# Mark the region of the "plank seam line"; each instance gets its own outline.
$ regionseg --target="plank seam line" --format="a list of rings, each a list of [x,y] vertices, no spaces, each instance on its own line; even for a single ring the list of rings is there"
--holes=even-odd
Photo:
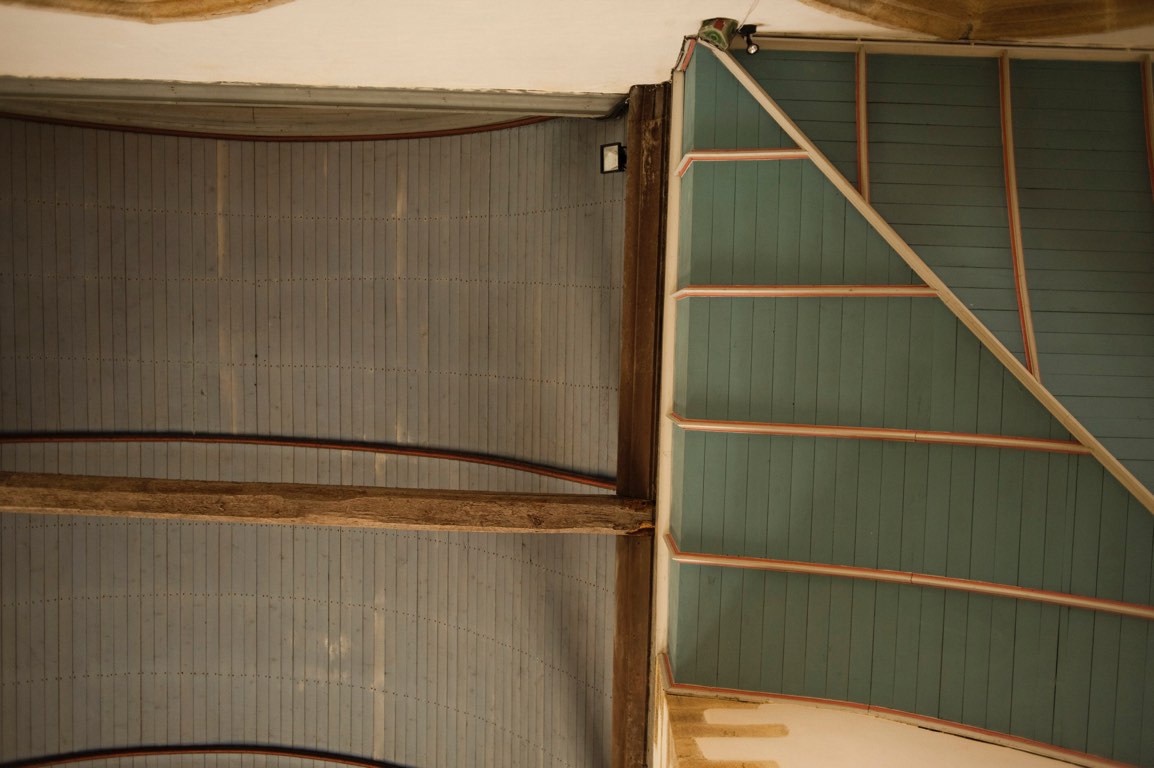
[[[667,532],[664,538],[674,561],[685,564],[812,575],[901,584],[1038,602],[1074,608],[1154,620],[1154,606],[1031,588],[985,581],[904,571],[758,557],[687,552],[680,549],[671,533]]]

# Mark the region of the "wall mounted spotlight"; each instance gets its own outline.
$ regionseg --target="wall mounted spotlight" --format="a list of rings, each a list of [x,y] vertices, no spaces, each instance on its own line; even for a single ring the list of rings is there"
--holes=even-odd
[[[743,25],[737,30],[737,34],[744,38],[746,45],[746,50],[749,55],[756,54],[759,50],[759,45],[752,41],[752,37],[757,31],[757,25]]]
[[[602,174],[622,172],[625,170],[626,160],[626,148],[619,142],[602,145],[600,146],[601,156],[601,163],[600,170]]]

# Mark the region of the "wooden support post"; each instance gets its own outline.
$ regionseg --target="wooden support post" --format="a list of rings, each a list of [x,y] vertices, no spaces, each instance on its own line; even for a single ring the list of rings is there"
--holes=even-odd
[[[868,139],[868,84],[867,55],[864,47],[858,47],[855,58],[855,112],[857,136],[857,152],[858,188],[864,200],[868,203],[870,198]]]
[[[653,505],[650,501],[602,495],[527,494],[266,483],[245,483],[9,473],[0,473],[0,511],[58,514],[353,527],[535,533],[652,534]]]
[[[658,417],[657,387],[659,379],[669,121],[669,85],[635,86],[630,92],[627,145],[628,149],[621,352],[617,488],[619,496],[652,500],[655,490]],[[651,622],[653,537],[652,530],[618,539],[616,577],[616,627],[614,644],[612,758],[613,768],[640,768],[647,763],[648,704],[650,663],[649,652]]]

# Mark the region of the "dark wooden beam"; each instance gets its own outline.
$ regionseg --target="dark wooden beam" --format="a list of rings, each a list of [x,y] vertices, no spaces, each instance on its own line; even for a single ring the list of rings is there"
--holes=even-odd
[[[617,491],[620,496],[652,500],[655,495],[658,400],[669,128],[669,84],[636,86],[630,91],[628,116],[626,204],[620,382]],[[622,537],[617,544],[616,591],[616,624],[614,654],[612,762],[613,768],[641,768],[647,764],[653,541],[651,528],[640,535]]]
[[[347,527],[549,533],[630,534],[651,530],[653,510],[650,501],[600,495],[525,494],[268,483],[244,483],[11,473],[0,473],[0,512],[22,512],[259,523],[340,526]]]

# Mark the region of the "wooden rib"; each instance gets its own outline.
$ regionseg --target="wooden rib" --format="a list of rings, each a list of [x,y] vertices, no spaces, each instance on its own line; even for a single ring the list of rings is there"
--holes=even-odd
[[[858,188],[864,200],[868,202],[870,198],[868,143],[868,132],[867,55],[864,47],[859,47],[856,52],[855,61],[855,77],[856,81],[855,102],[855,118],[857,134],[857,154]]]
[[[773,149],[710,150],[694,150],[685,154],[677,168],[677,176],[683,176],[694,162],[718,162],[751,161],[786,160],[806,159],[808,155],[804,150],[785,148]]]
[[[670,419],[683,430],[737,434],[799,436],[959,445],[1015,449],[1081,455],[1090,454],[1089,448],[1073,441],[981,434],[866,427],[835,426],[782,423],[689,419],[671,412]]]
[[[1154,194],[1154,80],[1151,75],[1151,57],[1148,53],[1141,61],[1142,73],[1143,108],[1149,178],[1152,194]]]
[[[1028,288],[1021,228],[1013,134],[1010,69],[1010,60],[1004,53],[999,60],[999,86],[1004,175],[1011,242],[1011,253],[1019,318],[1027,369],[1040,381],[1040,371]]]
[[[1154,607],[1118,601],[981,581],[902,571],[754,557],[686,552],[680,550],[672,534],[667,532],[664,537],[673,561],[686,564],[838,577],[879,582],[905,584],[1038,602],[1154,620]]]
[[[672,297],[676,300],[688,298],[771,298],[794,297],[922,297],[937,298],[937,292],[925,285],[775,285],[717,285],[715,286],[687,286],[675,292]]]
[[[1121,47],[1097,46],[1089,48],[1075,44],[1063,45],[1048,44],[992,42],[924,41],[876,38],[872,39],[856,36],[839,39],[834,37],[778,36],[759,34],[754,37],[764,50],[851,53],[863,48],[871,55],[887,54],[974,58],[996,58],[1007,52],[1013,59],[1032,60],[1050,60],[1136,62],[1142,59],[1150,49],[1135,46]]]
[[[266,483],[247,483],[11,473],[0,473],[0,512],[12,512],[165,519],[403,529],[508,532],[632,534],[652,528],[652,502],[605,495],[533,494]]]
[[[955,315],[1056,419],[1149,511],[1154,515],[1154,493],[1141,482],[1045,388],[949,288],[845,178],[749,74],[728,53],[701,42],[794,140],[799,146],[807,151],[811,160],[919,277],[937,291],[939,297]]]
[[[1090,768],[1131,768],[1127,764],[1021,737],[942,719],[879,706],[854,702],[786,694],[779,694],[676,682],[668,654],[663,652],[658,661],[664,680],[666,694],[722,697],[737,701],[802,703],[827,708],[861,713],[923,728],[1035,754]]]
[[[696,38],[686,38],[680,57],[674,71],[681,72],[686,71],[690,63],[697,42]]]

